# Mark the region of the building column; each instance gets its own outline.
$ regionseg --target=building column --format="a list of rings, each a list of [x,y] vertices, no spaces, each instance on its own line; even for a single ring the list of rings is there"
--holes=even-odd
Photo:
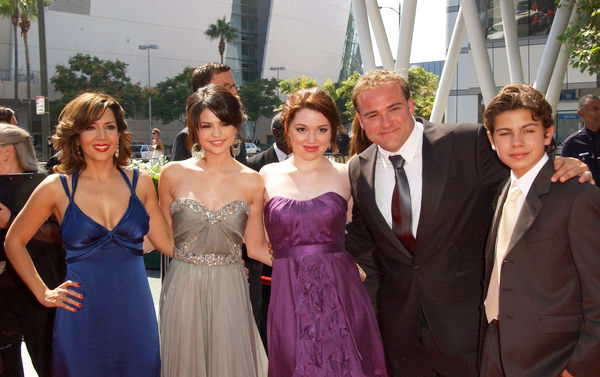
[[[359,40],[359,45],[363,68],[365,72],[366,72],[376,69],[375,61],[369,27],[367,12],[365,2],[365,0],[352,0],[352,5],[356,23]]]

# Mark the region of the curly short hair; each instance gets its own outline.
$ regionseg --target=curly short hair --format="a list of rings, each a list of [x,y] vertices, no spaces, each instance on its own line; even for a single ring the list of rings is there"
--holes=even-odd
[[[283,106],[280,118],[280,122],[284,125],[288,146],[292,149],[287,137],[289,124],[292,122],[297,112],[303,109],[308,109],[316,111],[320,113],[327,118],[331,126],[330,148],[333,152],[337,151],[336,139],[338,130],[341,126],[341,119],[336,104],[328,93],[317,87],[299,89],[292,93],[287,99]]]
[[[124,119],[124,111],[118,102],[111,96],[101,93],[88,92],[80,95],[68,103],[60,114],[57,128],[53,138],[54,147],[62,152],[60,159],[61,164],[55,167],[55,171],[62,173],[71,174],[78,170],[85,169],[86,163],[80,147],[79,136],[89,125],[101,118],[106,110],[110,109],[115,117],[119,134],[118,156],[114,156],[113,161],[116,167],[122,168],[127,165],[132,154],[130,147],[132,135],[127,129],[127,125]]]
[[[357,98],[363,91],[373,89],[385,84],[392,83],[396,83],[400,88],[404,95],[407,101],[411,96],[410,88],[408,83],[399,73],[392,71],[382,69],[378,69],[373,71],[368,72],[360,77],[356,82],[352,91],[351,98],[356,112],[360,114],[357,102]]]
[[[487,106],[483,114],[483,120],[486,128],[492,135],[495,129],[495,121],[498,115],[507,111],[523,109],[528,110],[531,114],[533,120],[540,120],[544,129],[551,127],[554,123],[552,107],[547,101],[542,93],[531,86],[527,84],[510,84],[503,87]]]

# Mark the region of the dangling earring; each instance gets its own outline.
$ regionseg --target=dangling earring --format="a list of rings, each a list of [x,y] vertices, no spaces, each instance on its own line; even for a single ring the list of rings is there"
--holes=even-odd
[[[117,143],[117,147],[114,155],[116,159],[117,158],[119,157],[119,155],[120,143]]]
[[[241,140],[239,139],[237,137],[231,147],[231,153],[233,157],[237,157],[240,154],[241,150]]]
[[[204,151],[202,147],[197,143],[194,143],[192,147],[191,152],[192,157],[197,158],[195,159],[201,160],[205,158],[204,155]]]

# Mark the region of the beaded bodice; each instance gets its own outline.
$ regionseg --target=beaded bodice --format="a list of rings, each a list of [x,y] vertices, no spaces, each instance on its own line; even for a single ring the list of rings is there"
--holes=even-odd
[[[170,207],[175,243],[174,258],[188,263],[212,266],[226,265],[241,262],[241,248],[243,236],[249,212],[249,204],[241,200],[232,201],[219,209],[211,211],[202,203],[190,198],[180,198],[173,201]]]

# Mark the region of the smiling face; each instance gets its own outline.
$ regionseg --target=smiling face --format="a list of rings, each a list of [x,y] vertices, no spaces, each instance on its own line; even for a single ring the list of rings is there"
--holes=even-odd
[[[541,120],[534,120],[529,110],[525,109],[504,111],[496,116],[495,121],[494,130],[491,135],[488,131],[488,136],[501,161],[511,168],[516,177],[519,178],[533,167],[542,157],[545,152],[545,147],[550,144],[552,137],[554,126],[544,129],[543,125]]]
[[[321,113],[310,109],[304,108],[297,111],[287,126],[287,136],[295,156],[297,156],[305,160],[314,160],[323,156],[326,150],[330,147],[331,133],[331,125],[327,118]]]
[[[237,131],[236,127],[221,120],[209,109],[205,109],[200,113],[199,120],[199,124],[197,130],[197,139],[201,147],[204,149],[205,155],[218,155],[224,153],[229,153],[229,150],[233,143],[234,143]]]
[[[389,82],[371,89],[366,89],[356,96],[357,110],[361,126],[364,130],[368,139],[380,146],[385,150],[391,152],[395,152],[399,150],[411,134],[414,127],[414,104],[411,98],[406,98],[402,90],[398,84],[393,82]]]
[[[116,117],[111,109],[107,108],[99,119],[93,122],[79,133],[79,142],[85,160],[91,159],[99,161],[108,160],[112,160],[118,147],[120,134],[117,127]]]

